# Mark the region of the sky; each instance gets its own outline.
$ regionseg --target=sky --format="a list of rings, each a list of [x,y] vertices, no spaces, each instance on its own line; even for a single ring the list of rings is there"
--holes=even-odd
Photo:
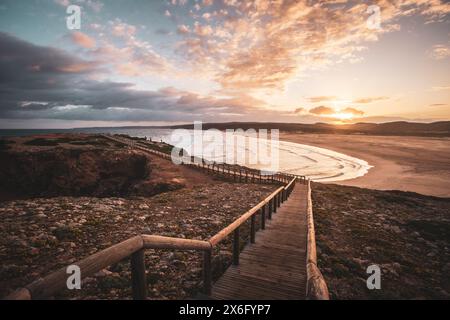
[[[1,0],[0,5],[0,128],[64,128],[98,126],[155,125],[187,123],[195,121],[212,122],[245,121],[315,123],[320,122],[336,123],[410,121],[426,122],[450,120],[450,2],[437,0],[350,1],[236,0]],[[73,12],[67,13],[67,8],[74,5],[81,9],[79,29],[69,28]]]

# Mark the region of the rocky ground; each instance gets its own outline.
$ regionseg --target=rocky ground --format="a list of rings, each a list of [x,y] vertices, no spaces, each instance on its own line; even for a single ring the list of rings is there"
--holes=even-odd
[[[333,299],[450,299],[450,198],[438,198],[396,191],[380,191],[332,185],[314,184],[313,189],[314,215],[315,219],[319,266],[326,280]],[[366,280],[369,276],[366,272],[367,266],[377,264],[381,269],[381,290],[367,290]]]
[[[151,234],[193,239],[208,239],[271,193],[277,187],[252,184],[239,184],[229,183],[186,167],[173,165],[170,161],[116,143],[97,135],[73,134],[51,134],[42,136],[0,139],[0,297],[7,295],[14,290],[103,249],[139,234]],[[146,262],[149,297],[153,299],[179,299],[191,297],[199,292],[201,285],[201,254],[194,252],[175,252],[159,250],[146,250]],[[131,297],[130,267],[127,259],[84,280],[81,291],[73,292],[63,292],[56,298],[97,299],[126,299]],[[230,263],[231,249],[229,240],[216,250],[213,259],[214,277],[218,277]],[[170,151],[170,146],[148,142],[162,151]],[[242,242],[246,242],[247,228],[243,227]]]
[[[0,203],[0,262],[0,297],[14,289],[29,283],[49,273],[114,244],[139,234],[151,234],[193,239],[208,239],[272,192],[274,187],[252,184],[236,184],[224,182],[219,182],[212,185],[194,187],[161,194],[152,197],[118,198],[61,197],[50,199],[18,200]],[[150,297],[154,299],[164,299],[187,298],[196,294],[201,286],[201,256],[194,252],[179,252],[146,250],[147,277]],[[58,298],[104,299],[131,298],[129,261],[124,261],[85,280],[81,290],[75,294],[64,292]],[[222,248],[216,251],[213,262],[216,277],[223,272],[230,261],[231,251],[230,242],[226,242]]]
[[[175,179],[166,179],[165,174],[158,169],[153,162],[151,157],[144,153],[131,149],[97,135],[72,134],[46,135],[41,136],[0,139],[0,200],[33,197],[78,196],[92,196],[99,197],[135,195],[150,196],[162,192],[181,188],[184,185]]]

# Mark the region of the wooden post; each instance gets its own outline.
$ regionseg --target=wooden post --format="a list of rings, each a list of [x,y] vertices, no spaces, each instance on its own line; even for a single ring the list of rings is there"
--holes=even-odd
[[[255,235],[256,231],[255,226],[255,215],[252,215],[251,218],[251,229],[250,233],[251,233],[250,237],[250,241],[253,245],[255,242]]]
[[[272,217],[272,211],[273,203],[273,199],[271,199],[268,204],[268,217],[271,221]]]
[[[264,230],[265,228],[265,222],[266,218],[265,211],[265,206],[264,206],[260,209],[261,211],[261,229]]]
[[[134,300],[145,300],[147,297],[147,285],[145,271],[145,259],[144,248],[132,254],[131,260],[131,265],[132,287],[132,294]]]
[[[240,244],[240,235],[239,228],[240,227],[236,228],[234,232],[233,249],[233,265],[239,265]]]
[[[277,200],[278,194],[274,196],[273,201],[273,212],[276,213],[277,211]]]
[[[211,262],[212,258],[212,250],[205,250],[203,254],[203,293],[207,295],[211,295],[212,281],[212,266]]]

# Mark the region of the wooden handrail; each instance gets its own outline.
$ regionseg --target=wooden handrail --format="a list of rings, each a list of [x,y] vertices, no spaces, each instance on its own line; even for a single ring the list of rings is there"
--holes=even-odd
[[[311,191],[311,182],[309,179],[307,185],[308,190],[307,197],[307,256],[306,260],[307,268],[307,278],[306,295],[307,299],[314,300],[329,300],[329,294],[327,286],[322,274],[319,269],[317,263],[317,258],[315,234],[314,222],[313,215]]]
[[[143,240],[140,236],[136,236],[92,255],[74,264],[78,266],[82,272],[83,278],[88,277],[105,268],[121,261],[142,248],[143,244]],[[40,279],[30,284],[24,288],[19,289],[18,292],[22,292],[20,296],[17,296],[17,292],[6,298],[9,299],[27,299],[29,295],[29,299],[43,299],[51,296],[65,288],[68,275],[66,266],[42,279]]]
[[[265,205],[277,195],[284,190],[284,187],[281,187],[278,189],[254,207],[246,212],[240,217],[228,226],[212,237],[209,240],[212,246],[215,246],[225,239],[229,235],[254,215]]]
[[[211,250],[211,244],[207,241],[196,240],[177,238],[166,237],[162,236],[148,235],[142,235],[143,244],[143,248],[148,249],[161,249],[184,250]]]

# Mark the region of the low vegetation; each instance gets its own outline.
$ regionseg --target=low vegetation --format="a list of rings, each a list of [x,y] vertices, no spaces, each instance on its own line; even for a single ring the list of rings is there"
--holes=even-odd
[[[314,184],[313,195],[319,265],[327,282],[333,299],[450,299],[450,202],[450,198],[439,198],[398,191],[381,191],[333,185]],[[365,272],[372,263],[381,267],[381,290],[367,290],[366,279],[370,276]]]

